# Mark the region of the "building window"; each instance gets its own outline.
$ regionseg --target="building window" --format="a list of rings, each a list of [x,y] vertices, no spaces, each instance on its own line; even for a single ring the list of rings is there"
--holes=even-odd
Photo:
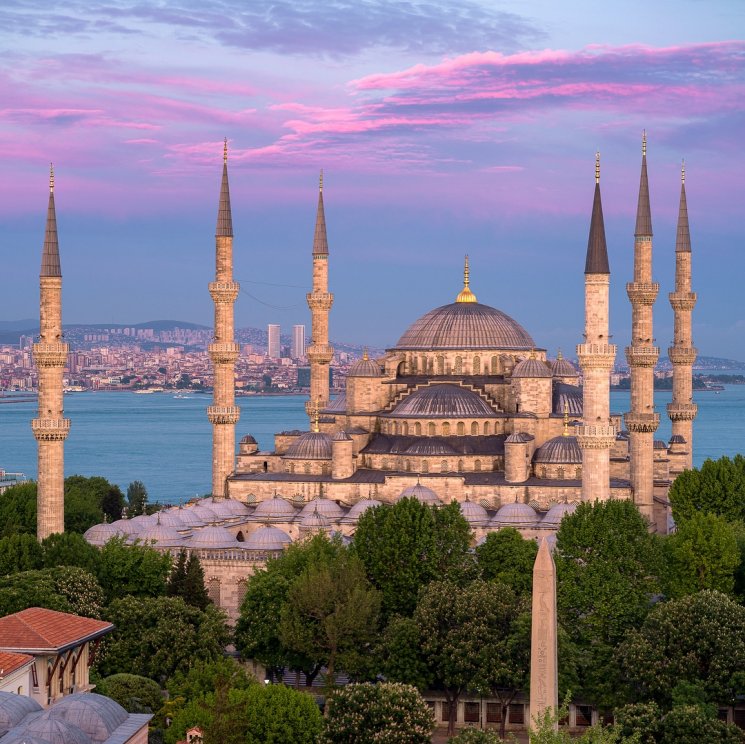
[[[461,459],[459,459],[457,465],[458,472],[462,472],[464,469],[464,461]]]
[[[415,435],[420,436],[422,432],[422,430],[421,423],[417,422],[416,424],[415,422]]]
[[[236,541],[239,542],[245,542],[245,537],[243,532],[239,531],[236,536]]]
[[[478,423],[476,422],[472,422],[471,427],[471,434],[472,436],[476,436],[479,434],[479,430]]]
[[[465,426],[464,422],[458,422],[457,425],[457,435],[460,436],[464,436],[465,434]]]
[[[431,421],[428,425],[428,435],[433,437],[436,433],[436,425],[432,422]]]
[[[575,479],[580,480],[582,479],[582,468],[580,467],[576,467],[575,470]]]
[[[403,422],[402,427],[402,434],[406,436],[410,433],[409,432],[408,422]]]
[[[423,460],[421,464],[421,472],[425,473],[429,472],[429,465],[427,460]]]
[[[407,458],[404,463],[404,468],[406,471],[410,471],[410,462]]]
[[[309,463],[305,463],[303,467],[305,475],[306,474],[310,474],[310,465]]]
[[[473,360],[473,374],[476,375],[480,375],[481,373],[481,361],[479,356],[475,356]]]
[[[524,724],[524,704],[510,704],[508,710],[508,722],[511,724],[517,724],[519,725]]]
[[[240,608],[245,597],[247,592],[247,580],[239,580],[237,583],[237,595],[238,607]]]
[[[502,708],[500,703],[487,702],[486,706],[486,723],[501,723],[502,717]]]
[[[421,370],[423,374],[427,374],[427,359],[424,355],[421,358]]]
[[[482,465],[481,460],[477,459],[474,463],[474,470],[477,471],[481,471],[482,467]]]
[[[449,711],[450,707],[448,701],[441,701],[441,720],[445,722],[449,720]]]
[[[208,595],[210,599],[215,605],[219,606],[220,600],[220,580],[217,578],[211,578],[208,583]]]
[[[486,435],[484,436],[489,435],[489,422],[484,422],[483,427],[483,434]]]
[[[540,470],[540,477],[541,479],[545,479],[546,477],[546,469],[545,467],[541,467]]]
[[[495,376],[498,372],[498,357],[496,356],[492,356],[491,359],[491,374]]]
[[[410,364],[411,371],[412,375],[417,373],[417,361],[416,357],[412,357]]]
[[[388,460],[384,458],[381,462],[381,469],[384,470],[388,470]]]
[[[575,708],[575,725],[578,727],[590,727],[592,724],[592,707],[585,705],[577,705]]]
[[[456,356],[454,362],[454,374],[458,375],[462,374],[462,359],[460,356]]]
[[[450,423],[445,421],[442,425],[442,432],[443,436],[449,436],[450,434]]]
[[[480,720],[480,703],[476,702],[464,702],[464,722],[469,723],[478,723]]]
[[[741,729],[745,729],[745,710],[736,708],[733,712],[733,723]]]
[[[444,473],[448,471],[448,464],[447,460],[442,460],[440,464],[440,472]]]
[[[445,371],[445,361],[443,356],[437,356],[437,375],[444,375]]]
[[[560,466],[557,470],[557,475],[558,479],[562,480],[565,479],[565,468]]]

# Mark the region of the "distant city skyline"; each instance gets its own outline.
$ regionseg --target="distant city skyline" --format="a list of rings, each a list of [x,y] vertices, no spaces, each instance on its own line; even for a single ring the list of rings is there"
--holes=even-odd
[[[38,258],[43,238],[48,162],[54,160],[66,322],[132,323],[167,317],[209,325],[213,307],[205,286],[213,270],[213,241],[223,137],[229,140],[235,238],[235,276],[243,288],[236,304],[237,327],[306,324],[318,170],[324,168],[331,290],[336,298],[330,317],[331,337],[381,347],[392,346],[413,320],[431,308],[452,302],[461,286],[462,256],[471,255],[472,287],[479,300],[512,315],[551,354],[581,342],[583,263],[590,217],[595,149],[601,150],[601,176],[611,268],[611,332],[620,347],[629,341],[631,313],[624,286],[630,280],[641,129],[648,130],[655,278],[661,285],[655,316],[656,343],[665,351],[672,338],[672,315],[666,296],[673,284],[675,225],[681,159],[685,157],[693,252],[693,287],[700,296],[693,318],[693,339],[702,354],[745,359],[745,308],[738,280],[745,270],[742,198],[745,191],[745,39],[745,5],[720,0],[644,3],[640,0],[598,9],[592,2],[445,0],[420,6],[378,0],[360,5],[297,4],[205,0],[198,10],[113,0],[116,13],[79,3],[17,3],[0,11],[4,56],[0,72],[0,147],[5,167],[0,189],[0,228],[5,276],[2,319],[36,317],[38,305]]]

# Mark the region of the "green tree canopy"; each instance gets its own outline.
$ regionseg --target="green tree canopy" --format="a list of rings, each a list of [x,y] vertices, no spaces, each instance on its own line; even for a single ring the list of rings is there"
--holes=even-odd
[[[66,477],[64,486],[65,506],[65,531],[83,533],[92,525],[103,522],[105,516],[110,522],[121,518],[124,499],[119,487],[100,476],[88,477],[77,475]]]
[[[230,689],[244,689],[255,682],[245,669],[230,657],[224,656],[215,659],[197,660],[185,670],[179,670],[168,679],[167,686],[169,694],[172,698],[180,697],[187,701],[195,700],[201,698],[217,689],[220,683],[226,683]]]
[[[191,553],[187,561],[185,569],[184,591],[183,598],[189,604],[203,610],[211,603],[204,581],[204,573],[199,558],[195,553]]]
[[[397,683],[365,683],[348,685],[338,690],[330,701],[325,731],[325,741],[329,744],[366,744],[379,741],[388,744],[429,744],[435,725],[432,712],[414,687]]]
[[[661,561],[659,543],[648,531],[647,524],[633,503],[625,500],[580,504],[574,514],[565,516],[558,531],[555,555],[558,577],[557,599],[560,622],[569,634],[577,653],[577,671],[581,686],[575,692],[588,701],[607,707],[618,703],[615,691],[618,675],[614,662],[614,651],[629,630],[641,625],[649,610],[652,598],[660,592]]]
[[[19,533],[0,538],[0,577],[19,572],[40,569],[44,564],[42,548],[33,534]]]
[[[424,690],[431,684],[432,676],[429,668],[421,650],[422,641],[419,627],[413,618],[394,616],[390,621],[380,636],[376,655],[376,659],[379,670],[387,680],[413,686],[420,690]]]
[[[536,540],[526,539],[514,528],[503,528],[495,532],[489,533],[483,543],[477,547],[475,551],[482,578],[489,580],[495,580],[510,587],[519,594],[531,593],[533,568],[538,548]]]
[[[323,718],[312,694],[296,691],[283,685],[252,685],[244,691],[246,723],[246,744],[314,744],[318,742],[323,728]]]
[[[2,495],[0,499],[0,537],[6,537],[21,534],[35,535],[37,527],[37,487],[35,482],[24,482],[8,488]]]
[[[412,498],[404,498],[392,506],[384,505],[369,509],[360,517],[351,548],[362,560],[371,583],[381,591],[383,615],[386,619],[397,614],[411,617],[416,605],[417,595],[421,587],[436,579],[450,579],[457,581],[473,576],[474,568],[470,548],[471,530],[456,501],[443,508],[429,507]]]
[[[100,550],[100,556],[98,578],[105,590],[107,602],[126,596],[147,597],[154,597],[164,595],[171,566],[171,558],[169,554],[162,554],[148,546],[137,544],[127,546],[125,538],[111,538]]]
[[[135,480],[128,485],[126,499],[127,515],[129,519],[146,513],[148,494],[146,487],[141,481]]]
[[[83,569],[97,576],[99,565],[99,559],[100,555],[98,549],[88,543],[81,534],[72,532],[51,534],[42,541],[44,567],[65,566],[76,566]]]
[[[114,700],[131,713],[158,713],[163,704],[163,696],[159,685],[153,680],[142,676],[126,673],[112,675],[101,680],[96,688],[96,692]]]

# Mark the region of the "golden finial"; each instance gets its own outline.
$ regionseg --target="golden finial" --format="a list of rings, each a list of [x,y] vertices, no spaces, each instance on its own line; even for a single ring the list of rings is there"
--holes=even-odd
[[[319,192],[323,193],[323,169],[320,170],[319,181]]]
[[[369,360],[368,349],[367,347],[364,347],[363,354],[362,360],[367,361]]]
[[[49,181],[50,193],[54,193],[54,172],[53,163],[50,162],[50,174]]]
[[[646,157],[647,143],[646,132],[645,128],[643,131],[642,142],[642,153],[643,157]]]
[[[681,168],[681,183],[685,185],[685,162],[683,158]]]
[[[456,303],[476,303],[477,301],[476,297],[470,289],[470,279],[469,258],[466,253],[464,265],[464,286],[462,291],[458,295],[456,299]]]
[[[600,176],[600,155],[599,151],[596,151],[595,162],[595,176],[596,184],[599,184]]]
[[[223,156],[224,164],[227,164],[228,154],[228,141],[226,136],[224,139],[224,145]]]
[[[569,411],[568,402],[565,402],[564,407],[564,425],[563,436],[569,436]]]

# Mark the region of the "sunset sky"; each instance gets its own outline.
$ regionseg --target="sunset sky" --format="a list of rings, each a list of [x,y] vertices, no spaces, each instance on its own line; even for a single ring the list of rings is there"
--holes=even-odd
[[[105,0],[4,0],[0,5],[0,249],[3,280],[0,320],[38,317],[38,274],[46,207],[49,162],[54,160],[66,322],[129,323],[168,318],[211,324],[213,307],[206,287],[214,273],[214,239],[223,137],[228,137],[235,240],[235,276],[243,285],[236,307],[237,326],[310,322],[306,304],[319,168],[323,168],[332,291],[331,339],[380,346],[393,345],[410,323],[431,308],[451,302],[462,286],[463,254],[471,256],[472,288],[480,301],[499,308],[523,324],[540,346],[572,356],[583,327],[583,271],[594,179],[594,153],[601,151],[601,182],[612,273],[611,327],[620,348],[628,343],[631,316],[624,285],[631,277],[642,129],[646,129],[654,233],[654,274],[661,287],[655,313],[655,336],[664,353],[672,338],[672,316],[666,296],[672,287],[681,159],[685,158],[694,265],[694,339],[701,353],[745,359],[745,3],[736,0],[626,0],[619,2],[535,0],[271,0]]]

